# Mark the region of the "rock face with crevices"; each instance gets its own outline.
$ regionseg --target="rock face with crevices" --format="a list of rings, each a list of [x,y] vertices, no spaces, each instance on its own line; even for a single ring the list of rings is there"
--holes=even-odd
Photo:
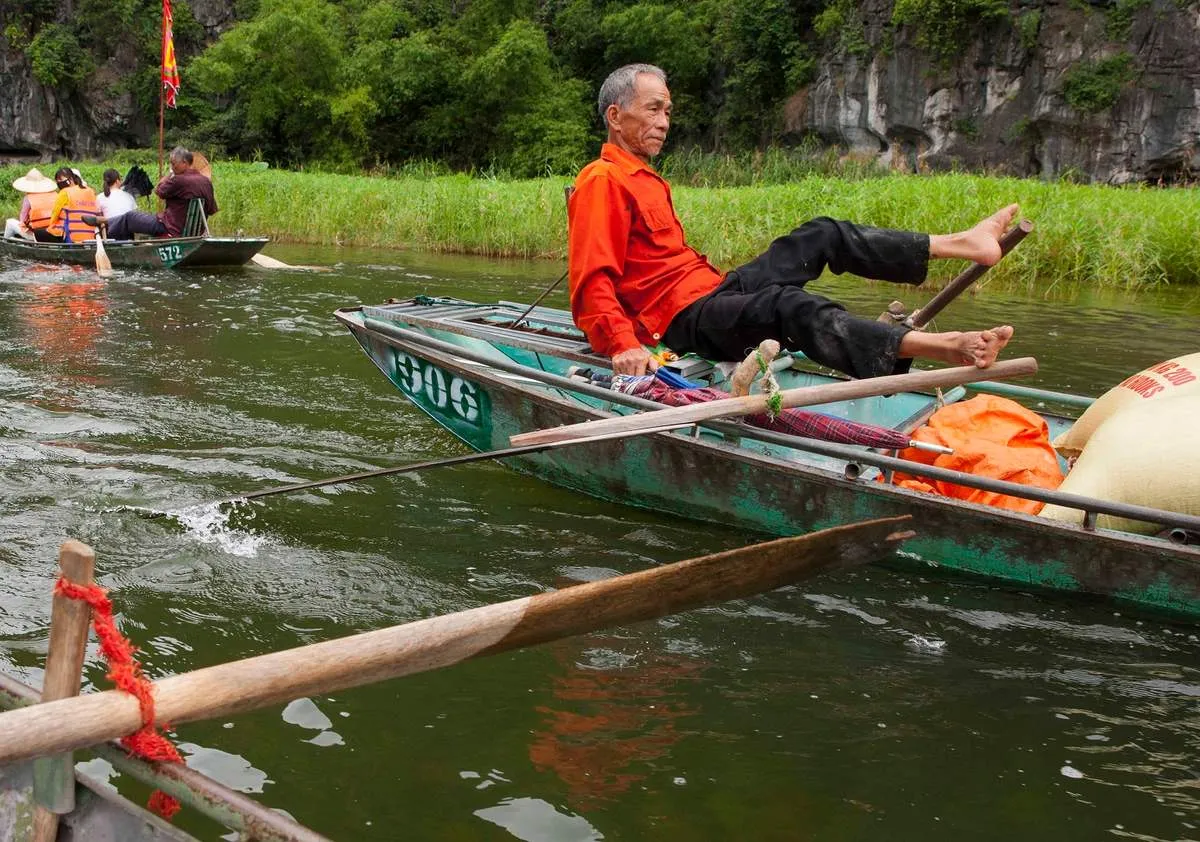
[[[915,45],[913,33],[902,27],[892,35],[890,49],[873,48],[868,55],[829,54],[820,62],[816,81],[794,95],[785,108],[786,128],[792,135],[811,134],[899,169],[936,170],[957,167],[1028,176],[1058,177],[1072,173],[1087,179],[1118,184],[1194,177],[1200,170],[1200,5],[1182,7],[1171,0],[1155,0],[1135,12],[1127,37],[1112,41],[1104,12],[1073,1],[1025,6],[1013,16],[1037,11],[1040,25],[1023,39],[1011,20],[987,23],[950,63],[936,61]],[[1064,85],[1072,69],[1127,55],[1132,78],[1121,85],[1112,107],[1089,110],[1073,107],[1064,95]],[[891,0],[865,0],[866,39],[873,46],[888,42]]]

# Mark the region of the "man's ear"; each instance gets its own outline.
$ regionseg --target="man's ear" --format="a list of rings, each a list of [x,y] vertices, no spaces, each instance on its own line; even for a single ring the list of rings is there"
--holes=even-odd
[[[610,129],[618,124],[620,112],[620,106],[614,103],[609,105],[605,112],[605,119],[606,129]]]

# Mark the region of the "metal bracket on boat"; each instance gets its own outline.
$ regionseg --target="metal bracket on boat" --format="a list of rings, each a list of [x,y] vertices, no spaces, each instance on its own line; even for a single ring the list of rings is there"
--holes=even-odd
[[[1200,544],[1200,532],[1190,530],[1182,528],[1172,528],[1166,532],[1167,539],[1176,544],[1185,545],[1196,545]]]
[[[1095,531],[1097,523],[1098,513],[1092,510],[1085,510],[1082,528],[1087,531]]]

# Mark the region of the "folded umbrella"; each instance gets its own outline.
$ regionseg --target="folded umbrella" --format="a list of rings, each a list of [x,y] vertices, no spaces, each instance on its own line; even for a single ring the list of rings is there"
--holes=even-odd
[[[798,409],[785,409],[775,417],[765,414],[747,416],[746,420],[750,425],[780,433],[842,444],[849,444],[889,450],[896,450],[924,445],[913,440],[904,432],[876,425],[853,421],[822,413]],[[678,388],[655,376],[634,377],[621,375],[614,376],[589,372],[589,379],[598,385],[603,385],[618,391],[670,406],[682,406],[730,398],[728,393],[716,388],[694,386]],[[689,383],[681,378],[670,382]],[[933,445],[942,453],[941,446]]]

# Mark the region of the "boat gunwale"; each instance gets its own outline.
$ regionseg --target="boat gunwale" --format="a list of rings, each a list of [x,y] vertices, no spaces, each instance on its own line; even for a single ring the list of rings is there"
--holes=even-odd
[[[115,257],[118,266],[154,268],[206,268],[212,266],[244,265],[271,240],[266,237],[227,237],[197,236],[141,239],[137,240],[104,240],[105,251],[111,260]],[[96,252],[95,240],[77,243],[51,243],[32,241],[11,237],[0,237],[0,253],[15,259],[71,265],[86,265],[94,260]],[[258,245],[253,253],[241,263],[192,264],[189,260],[209,244],[220,248]],[[130,259],[140,255],[156,254],[158,249],[166,246],[175,246],[186,252],[171,263],[155,266],[148,263],[125,263]]]
[[[783,435],[727,421],[711,421],[701,425],[725,435],[759,439],[798,450],[866,464],[886,470],[903,470],[962,485],[1034,500],[1065,505],[1085,512],[1085,524],[1092,513],[1128,517],[1140,512],[1138,520],[1191,531],[1200,530],[1200,517],[1144,507],[1134,507],[1087,497],[994,480],[836,444]],[[1041,531],[1062,532],[1071,536],[1111,542],[1119,546],[1135,545],[1146,551],[1167,552],[1200,562],[1200,546],[1188,545],[1150,535],[1072,524],[958,499],[921,493],[893,485],[848,478],[844,473],[746,449],[726,441],[705,440],[689,435],[662,432],[650,434],[714,449],[747,464],[766,463],[824,481],[845,482],[883,498],[893,496],[919,503],[955,509],[1001,523],[1018,520]],[[467,367],[450,357],[470,350],[452,346],[454,350],[425,347],[366,324],[360,308],[342,308],[334,314],[353,334],[361,331],[408,352],[412,350],[430,356],[435,363],[467,377],[487,380],[495,388],[519,391],[527,397],[583,412],[597,419],[617,415],[546,391],[546,387],[557,390],[583,392],[576,384],[547,382],[564,378],[511,361],[511,365],[529,373],[526,377],[543,384],[537,389],[517,384],[477,367]],[[626,403],[629,396],[611,393],[612,403]],[[357,325],[345,315],[357,311],[364,321]],[[660,404],[633,398],[648,408],[662,409]],[[477,361],[475,366],[496,367],[494,362]],[[423,339],[438,343],[438,339],[418,334]]]

